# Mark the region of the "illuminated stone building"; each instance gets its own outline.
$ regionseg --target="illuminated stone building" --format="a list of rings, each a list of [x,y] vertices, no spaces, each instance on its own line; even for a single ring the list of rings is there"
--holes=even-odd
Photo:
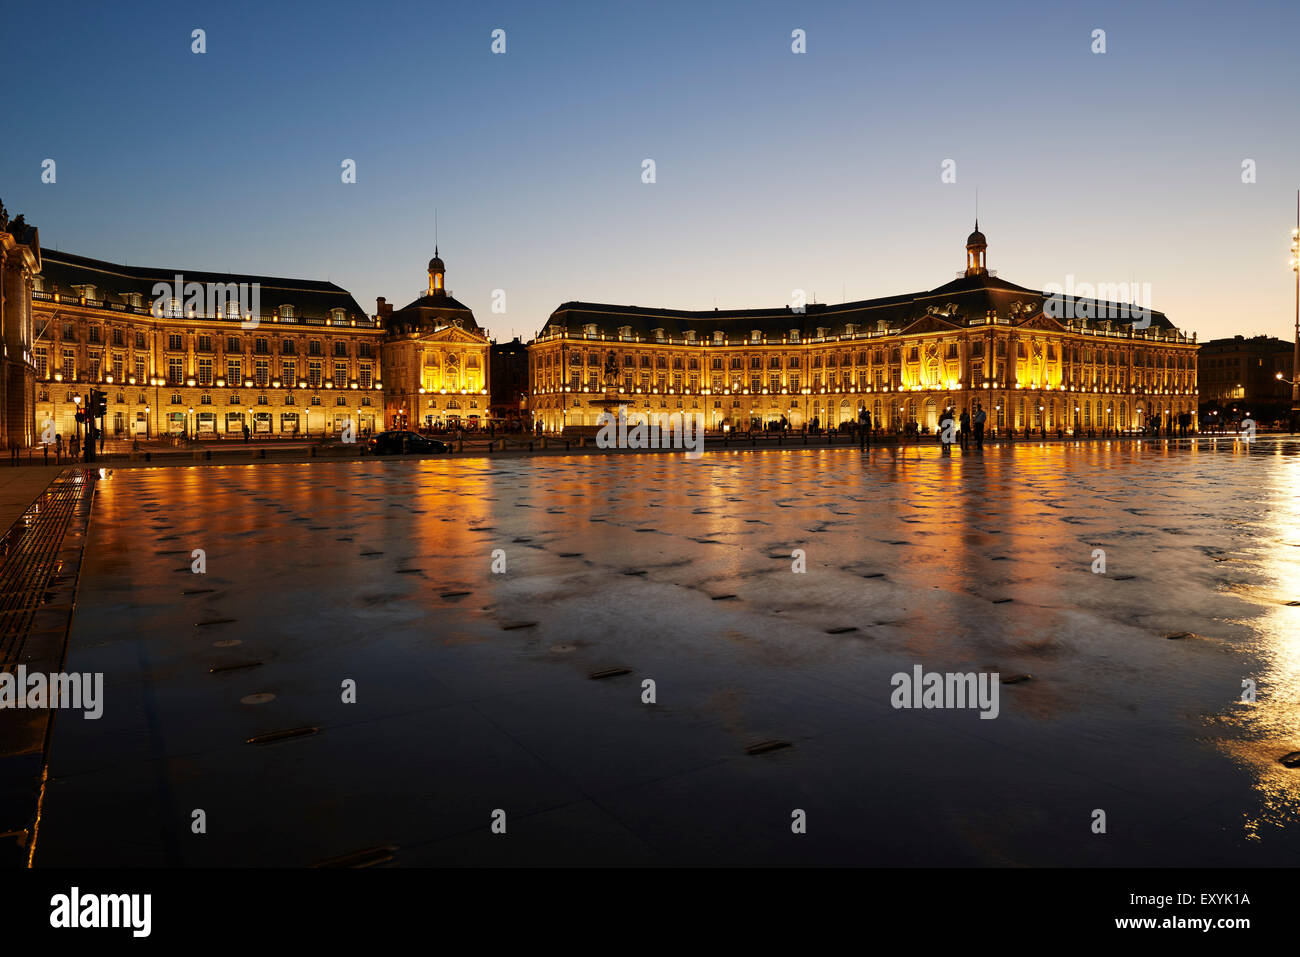
[[[487,416],[488,340],[467,308],[444,288],[445,267],[437,255],[429,264],[429,286],[421,297],[399,311],[380,299],[377,315],[368,317],[348,292],[329,282],[127,266],[18,244],[5,239],[9,301],[4,315],[5,335],[15,332],[8,356],[29,355],[30,402],[12,417],[27,424],[24,445],[49,424],[66,439],[76,433],[75,413],[92,387],[109,395],[105,427],[108,438],[155,437],[188,432],[203,437],[242,436],[245,423],[255,436],[339,436],[348,420],[361,432],[397,427],[470,424]],[[29,351],[20,347],[26,304],[36,338]],[[257,288],[256,307],[250,294],[241,301],[237,287]],[[7,382],[23,379],[6,365]]]
[[[4,207],[0,204],[0,351],[0,445],[26,447],[34,441],[34,411],[36,394],[36,375],[33,363],[32,343],[35,332],[31,306],[33,283],[42,266],[38,230],[20,215],[11,222]]]
[[[445,286],[445,265],[435,250],[435,256],[428,264],[428,287],[420,297],[402,309],[394,310],[381,298],[378,304],[378,317],[387,332],[381,357],[386,379],[385,418],[390,428],[450,427],[485,424],[489,405],[489,339],[477,324],[470,308],[453,298]]]
[[[33,349],[36,386],[35,422],[39,430],[48,422],[66,439],[76,432],[74,413],[92,387],[107,392],[108,411],[104,424],[108,438],[152,437],[189,432],[201,436],[241,436],[246,423],[254,435],[337,435],[349,419],[359,430],[383,427],[379,352],[384,330],[378,321],[366,315],[350,294],[333,283],[118,265],[67,253],[46,251],[30,296],[38,335]],[[260,301],[256,317],[233,297],[212,302],[207,294],[215,288],[223,295],[239,284],[259,286]],[[174,290],[154,307],[156,285],[165,284]],[[185,292],[193,285],[204,293],[200,299]],[[178,273],[185,287],[174,291]]]
[[[985,267],[986,239],[977,226],[966,242],[966,269],[957,279],[928,291],[857,302],[774,309],[692,311],[574,302],[562,303],[529,346],[531,411],[546,431],[593,424],[607,406],[605,370],[616,371],[618,399],[635,412],[704,414],[708,428],[757,428],[785,417],[794,429],[816,420],[824,428],[858,419],[859,409],[869,409],[876,427],[897,430],[912,422],[933,431],[945,406],[966,410],[979,401],[988,413],[990,428],[1087,430],[1143,428],[1148,414],[1197,413],[1196,344],[1159,312],[1128,318],[1127,304],[1066,299],[1069,315],[1113,318],[1053,318],[1061,312],[1043,293],[999,279]]]

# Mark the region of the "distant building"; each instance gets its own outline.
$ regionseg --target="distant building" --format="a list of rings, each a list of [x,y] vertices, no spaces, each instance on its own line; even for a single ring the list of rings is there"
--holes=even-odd
[[[914,424],[933,431],[944,407],[966,410],[981,402],[991,429],[1141,430],[1155,413],[1166,418],[1198,411],[1196,337],[1183,334],[1159,311],[1135,317],[1127,304],[1080,299],[1066,301],[1064,313],[1044,293],[999,279],[985,268],[986,239],[977,226],[966,242],[966,269],[959,278],[927,291],[859,302],[764,309],[695,311],[575,302],[562,303],[530,345],[530,412],[547,432],[592,425],[611,403],[626,404],[630,413],[702,415],[708,428],[758,428],[785,419],[794,429],[814,422],[826,428],[858,420],[861,409],[870,412],[874,427],[897,430]]]
[[[1200,398],[1203,409],[1237,407],[1243,413],[1250,412],[1258,416],[1286,415],[1290,407],[1292,392],[1291,382],[1277,379],[1279,373],[1287,380],[1293,379],[1292,368],[1295,343],[1270,336],[1260,335],[1248,338],[1238,335],[1233,337],[1216,339],[1203,343],[1199,349]]]
[[[528,368],[528,351],[517,335],[512,341],[504,343],[492,342],[490,352],[491,413],[494,418],[505,420],[527,420]]]

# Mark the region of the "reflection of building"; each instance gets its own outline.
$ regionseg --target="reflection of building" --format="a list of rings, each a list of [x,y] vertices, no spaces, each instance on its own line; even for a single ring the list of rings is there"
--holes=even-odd
[[[944,406],[966,408],[981,401],[994,428],[1140,429],[1148,411],[1196,413],[1196,345],[1158,312],[1149,313],[1150,327],[1136,329],[1132,318],[1056,319],[1044,312],[1044,294],[996,278],[985,267],[986,238],[976,228],[967,241],[965,274],[928,292],[837,305],[809,304],[800,312],[791,309],[687,311],[569,302],[558,307],[529,348],[531,413],[548,430],[594,424],[603,407],[605,365],[617,366],[619,392],[633,411],[703,411],[710,428],[756,426],[786,417],[795,428],[814,419],[826,427],[857,419],[861,407],[869,410],[877,427],[896,428],[912,421],[933,430]],[[1073,302],[1075,315],[1116,316],[1121,304],[1081,300]]]
[[[528,351],[518,336],[510,342],[502,343],[492,342],[490,349],[490,367],[491,413],[493,417],[509,421],[526,418],[526,411],[528,387]]]
[[[103,423],[109,438],[188,432],[240,435],[245,425],[258,434],[336,435],[348,419],[361,429],[375,428],[380,407],[379,342],[384,332],[345,291],[332,283],[118,265],[65,253],[46,251],[32,296],[38,337],[33,356],[37,380],[36,423],[51,421],[65,439],[75,432],[76,401],[94,387],[108,393],[108,412]],[[231,285],[259,284],[260,314],[244,313]],[[217,286],[224,299],[212,300],[207,293]],[[169,291],[158,298],[154,286],[166,283]],[[174,290],[179,272],[186,287]],[[156,297],[160,316],[152,315]]]
[[[394,310],[381,297],[377,315],[387,331],[382,357],[385,374],[385,420],[389,428],[474,425],[484,421],[488,407],[488,339],[477,324],[470,309],[452,297],[444,285],[445,266],[435,250],[435,257],[429,262],[427,291],[419,298],[401,310]]]
[[[41,253],[37,228],[27,224],[21,215],[11,222],[0,204],[0,338],[4,341],[0,354],[0,444],[7,448],[14,444],[27,448],[34,440],[35,371],[32,359],[32,343],[34,332],[31,299],[34,278],[41,270]]]
[[[1263,335],[1247,338],[1239,336],[1217,339],[1202,344],[1199,351],[1200,397],[1203,404],[1223,407],[1239,404],[1259,415],[1264,415],[1263,409],[1277,405],[1276,414],[1285,414],[1291,401],[1291,384],[1276,377],[1279,372],[1287,380],[1291,380],[1294,343]]]

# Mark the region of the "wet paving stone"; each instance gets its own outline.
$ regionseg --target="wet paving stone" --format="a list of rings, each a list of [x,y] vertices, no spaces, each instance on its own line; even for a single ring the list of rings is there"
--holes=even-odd
[[[805,863],[784,827],[794,795],[819,795],[817,862],[851,866],[881,859],[919,865],[1169,866],[1190,863],[1291,866],[1300,858],[1299,720],[1283,694],[1261,694],[1251,707],[1227,707],[1245,674],[1267,688],[1286,687],[1288,642],[1300,629],[1300,612],[1284,583],[1300,573],[1293,533],[1267,531],[1268,516],[1292,514],[1291,456],[1173,452],[1154,465],[1134,449],[1000,448],[944,461],[930,448],[715,454],[684,468],[652,456],[426,460],[121,470],[99,484],[79,579],[66,670],[102,672],[109,690],[102,722],[55,721],[43,832],[45,866],[138,863],[175,857],[183,865],[363,866],[401,846],[398,863],[436,858],[432,849],[482,828],[485,806],[575,815],[542,842],[551,864],[565,862],[564,832],[618,833],[670,864]],[[983,663],[1007,685],[996,721],[967,712],[894,709],[890,678],[911,669],[966,675]],[[242,811],[243,841],[199,844],[167,834],[175,811],[212,798]],[[208,549],[209,578],[178,582],[150,526],[141,527],[141,497],[167,503],[166,533]],[[1076,813],[1082,794],[1126,820],[1126,840],[1101,843],[1050,822]],[[535,549],[509,549],[509,574],[493,574],[490,551],[502,541]],[[1096,547],[1114,568],[1141,578],[1087,574]],[[1151,638],[1196,632],[1214,638],[1175,644]],[[357,680],[356,704],[339,702],[344,679]],[[806,571],[791,569],[793,549],[806,550]]]

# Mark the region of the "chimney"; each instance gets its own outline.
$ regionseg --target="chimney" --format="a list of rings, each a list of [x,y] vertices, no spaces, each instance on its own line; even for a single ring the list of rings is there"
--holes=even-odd
[[[382,297],[377,297],[377,316],[382,317],[391,314],[392,310],[391,304],[387,303],[386,298],[381,296]]]

